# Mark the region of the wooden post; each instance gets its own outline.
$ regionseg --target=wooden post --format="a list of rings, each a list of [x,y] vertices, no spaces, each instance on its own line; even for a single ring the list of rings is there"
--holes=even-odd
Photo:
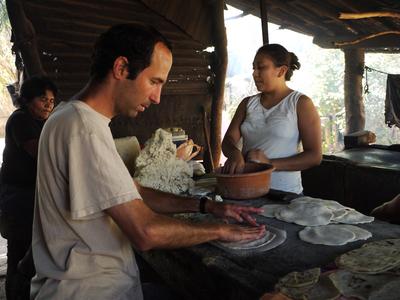
[[[267,6],[267,1],[265,0],[260,0],[260,13],[262,29],[263,40],[263,44],[269,44],[268,25]]]
[[[215,30],[213,36],[215,48],[214,56],[214,60],[211,66],[211,68],[215,75],[213,92],[212,93],[211,117],[210,126],[210,139],[213,165],[218,167],[221,153],[221,140],[222,113],[224,98],[224,92],[228,58],[227,49],[227,39],[224,21],[224,0],[218,0],[213,2],[212,8],[214,25]],[[210,165],[207,165],[208,169],[212,169]]]
[[[45,72],[43,67],[41,61],[37,45],[36,34],[33,26],[29,19],[26,16],[21,0],[6,0],[7,10],[12,28],[14,38],[13,40],[16,51],[20,51],[23,61],[27,77],[30,77],[34,75],[44,74]]]
[[[352,133],[364,129],[365,123],[365,112],[362,94],[362,81],[364,70],[365,49],[344,49],[345,61],[344,88],[344,96],[346,115],[346,133]]]

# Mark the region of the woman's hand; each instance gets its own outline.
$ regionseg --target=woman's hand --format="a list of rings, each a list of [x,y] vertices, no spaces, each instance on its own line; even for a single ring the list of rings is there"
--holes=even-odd
[[[270,164],[271,162],[267,156],[266,156],[262,150],[258,149],[255,149],[248,151],[246,157],[246,161],[249,162],[266,163]]]
[[[231,174],[242,173],[244,169],[245,165],[245,161],[243,156],[240,151],[236,151],[225,163],[222,169],[222,173],[227,174]]]

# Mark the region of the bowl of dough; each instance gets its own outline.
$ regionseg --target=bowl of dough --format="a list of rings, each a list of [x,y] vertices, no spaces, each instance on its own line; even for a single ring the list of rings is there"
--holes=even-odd
[[[226,174],[222,173],[222,167],[215,169],[215,175],[217,179],[217,193],[224,198],[240,200],[250,199],[260,197],[268,193],[270,188],[271,173],[273,172],[274,168],[272,165],[268,164],[250,162],[245,164],[245,167],[242,173],[232,174]]]

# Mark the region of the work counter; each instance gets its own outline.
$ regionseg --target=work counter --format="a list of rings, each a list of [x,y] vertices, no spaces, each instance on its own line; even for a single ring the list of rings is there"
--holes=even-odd
[[[283,244],[269,251],[245,256],[228,253],[208,243],[192,247],[174,250],[154,250],[139,254],[158,274],[168,285],[172,286],[183,295],[185,299],[257,299],[266,292],[271,291],[279,278],[292,271],[301,271],[315,267],[320,267],[324,270],[328,269],[339,255],[359,247],[366,242],[390,238],[400,238],[400,226],[376,220],[372,223],[356,225],[371,232],[374,236],[366,241],[360,241],[349,243],[343,246],[335,246],[315,245],[304,242],[298,238],[298,232],[305,227],[288,223],[274,219],[258,216],[258,222],[287,231],[287,239]],[[265,204],[282,203],[265,198],[261,198],[239,203],[260,206]]]

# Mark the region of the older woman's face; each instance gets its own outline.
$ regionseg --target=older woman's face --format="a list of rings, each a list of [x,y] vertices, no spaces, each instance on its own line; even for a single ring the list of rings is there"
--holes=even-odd
[[[49,116],[54,107],[55,98],[53,92],[49,90],[46,90],[44,95],[36,97],[29,103],[28,102],[28,107],[32,115],[35,119],[42,120],[46,120]]]
[[[259,91],[264,92],[270,92],[274,90],[277,85],[280,81],[285,80],[284,74],[284,70],[281,69],[286,66],[278,67],[276,66],[269,56],[262,54],[257,54],[253,62],[253,78],[256,86]]]

